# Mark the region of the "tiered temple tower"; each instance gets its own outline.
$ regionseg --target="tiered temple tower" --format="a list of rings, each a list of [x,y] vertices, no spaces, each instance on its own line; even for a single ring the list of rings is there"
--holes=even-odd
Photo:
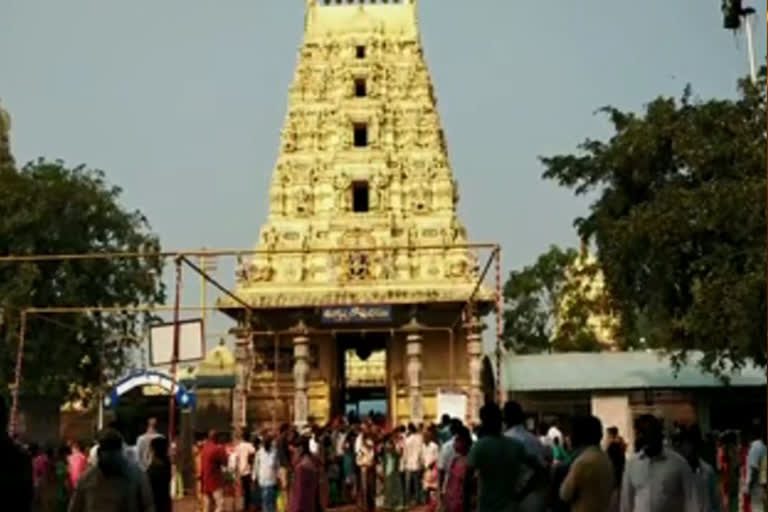
[[[458,190],[451,170],[431,79],[422,53],[415,0],[307,0],[304,36],[269,194],[269,213],[259,235],[258,255],[238,265],[235,294],[249,304],[256,314],[246,316],[236,302],[224,298],[218,305],[256,333],[242,335],[237,354],[241,365],[237,423],[289,419],[302,426],[311,416],[321,422],[346,411],[358,390],[350,388],[350,350],[357,362],[375,359],[382,373],[370,376],[369,397],[384,400],[391,421],[434,417],[438,390],[461,389],[469,394],[468,418],[474,419],[480,403],[481,342],[473,320],[466,327],[456,321],[470,296],[481,314],[493,298],[493,292],[478,284],[478,262],[456,213]]]

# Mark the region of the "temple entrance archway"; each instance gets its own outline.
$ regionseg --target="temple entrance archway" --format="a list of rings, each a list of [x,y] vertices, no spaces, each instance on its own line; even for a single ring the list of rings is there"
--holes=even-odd
[[[371,413],[388,416],[389,410],[387,389],[388,381],[388,344],[390,337],[388,333],[373,333],[360,332],[352,333],[336,334],[336,340],[338,351],[338,371],[337,395],[334,399],[334,408],[337,414],[352,415],[361,418]]]

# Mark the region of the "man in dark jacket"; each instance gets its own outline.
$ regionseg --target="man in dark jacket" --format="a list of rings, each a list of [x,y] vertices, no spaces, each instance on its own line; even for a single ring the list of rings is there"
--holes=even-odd
[[[7,405],[4,399],[0,395],[0,475],[0,500],[3,510],[26,512],[31,512],[34,495],[33,475],[31,459],[27,452],[12,439],[8,434],[7,428],[9,417]]]
[[[79,481],[70,501],[69,512],[155,512],[151,489],[146,474],[135,464],[127,460],[123,453],[123,439],[118,431],[107,428],[99,434],[97,464],[89,469]]]

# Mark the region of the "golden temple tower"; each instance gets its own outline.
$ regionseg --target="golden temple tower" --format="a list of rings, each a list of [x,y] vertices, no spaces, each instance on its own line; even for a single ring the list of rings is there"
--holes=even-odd
[[[568,285],[564,294],[559,300],[559,315],[555,322],[554,331],[554,336],[557,337],[563,326],[568,320],[572,308],[580,304],[588,306],[589,314],[585,326],[591,331],[603,350],[615,351],[619,349],[618,337],[620,328],[620,320],[617,314],[611,308],[611,298],[606,286],[604,274],[598,260],[590,250],[586,242],[582,241],[580,253],[566,273]]]
[[[436,413],[436,396],[441,389],[461,389],[469,394],[468,418],[474,419],[479,405],[481,341],[472,321],[468,332],[455,323],[471,296],[482,313],[493,299],[493,292],[478,284],[478,263],[456,214],[458,197],[419,33],[416,0],[365,1],[307,0],[304,41],[301,47],[270,190],[268,216],[260,232],[256,256],[238,265],[235,295],[251,306],[254,313],[247,318],[236,302],[224,298],[218,306],[257,332],[243,337],[237,351],[241,366],[237,423],[288,420],[303,426],[311,417],[321,422],[366,404],[383,403],[391,421],[432,419]],[[358,367],[370,359],[371,368]]]

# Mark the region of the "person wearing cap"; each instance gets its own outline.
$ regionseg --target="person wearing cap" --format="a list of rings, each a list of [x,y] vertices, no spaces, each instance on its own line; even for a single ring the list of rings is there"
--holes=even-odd
[[[108,427],[99,434],[96,465],[88,469],[79,481],[70,501],[68,512],[155,512],[152,491],[146,475],[138,466],[125,458],[123,451],[123,439],[119,432]]]

